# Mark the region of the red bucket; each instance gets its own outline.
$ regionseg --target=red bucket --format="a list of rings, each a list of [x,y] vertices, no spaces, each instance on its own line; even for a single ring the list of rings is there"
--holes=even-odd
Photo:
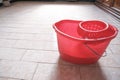
[[[89,64],[97,62],[101,56],[102,56],[111,40],[116,36],[118,32],[117,28],[114,27],[110,25],[108,26],[112,27],[113,32],[112,35],[102,38],[96,39],[87,39],[80,35],[79,35],[77,30],[80,22],[82,21],[70,20],[62,20],[58,22],[56,22],[53,26],[53,27],[55,30],[57,34],[58,46],[58,47],[60,54],[61,58],[72,63],[81,64]]]

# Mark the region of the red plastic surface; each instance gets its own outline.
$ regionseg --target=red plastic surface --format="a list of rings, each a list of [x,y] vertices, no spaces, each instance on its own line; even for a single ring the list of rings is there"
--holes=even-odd
[[[80,22],[78,29],[78,33],[83,36],[85,37],[83,38],[98,38],[107,37],[103,35],[108,32],[105,31],[108,31],[108,28],[110,31],[109,27],[110,28],[108,24],[102,21],[96,20],[92,20],[90,21],[84,21]],[[113,34],[112,32],[111,34]],[[109,36],[109,35],[108,34],[108,36]]]
[[[113,35],[109,36],[109,37],[96,40],[92,39],[85,39],[81,36],[78,34],[77,29],[79,25],[79,23],[82,21],[68,20],[61,20],[63,21],[56,22],[53,26],[53,27],[55,30],[57,34],[58,46],[59,51],[62,59],[63,59],[70,62],[78,64],[89,64],[97,62],[104,52],[108,45],[112,38],[113,39],[117,34],[117,29],[115,28],[113,29],[114,31]],[[96,51],[99,55],[94,54],[93,51],[91,51],[88,47],[87,48],[85,44],[89,45],[89,47],[90,47]]]
[[[108,24],[102,21],[94,20],[90,20],[92,21],[83,21],[78,25],[85,30],[86,31],[92,32],[90,31],[94,32],[98,32],[106,30],[108,28]]]

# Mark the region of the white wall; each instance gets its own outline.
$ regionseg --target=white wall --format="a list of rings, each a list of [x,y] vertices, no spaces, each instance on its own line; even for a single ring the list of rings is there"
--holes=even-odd
[[[2,3],[2,0],[0,0],[0,3]]]

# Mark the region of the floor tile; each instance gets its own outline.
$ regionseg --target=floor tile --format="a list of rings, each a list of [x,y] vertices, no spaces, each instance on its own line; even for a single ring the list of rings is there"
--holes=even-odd
[[[23,56],[25,54],[25,50],[21,49],[7,48],[0,48],[0,59],[14,60],[20,60]]]
[[[110,48],[113,54],[117,54],[120,55],[120,52],[119,54],[120,51],[120,47],[119,49],[120,45],[110,45]]]
[[[1,32],[0,33],[0,39],[8,39],[10,37],[11,33]]]
[[[80,78],[79,67],[73,66],[72,66],[59,65],[58,63],[58,65],[52,64],[39,64],[39,65],[35,74],[33,78],[33,80],[41,80],[39,79],[44,80],[82,80]]]
[[[120,40],[120,38],[116,38],[112,40],[110,44],[116,44],[120,44],[119,42]]]
[[[69,62],[63,60],[59,55],[57,43],[57,38],[56,33],[52,27],[55,22],[65,19],[80,20],[94,20],[92,19],[100,20],[104,21],[115,26],[120,30],[120,25],[119,27],[120,22],[115,19],[115,18],[94,5],[94,3],[84,2],[55,2],[57,1],[51,2],[33,1],[27,2],[29,1],[17,1],[19,2],[15,2],[9,7],[0,7],[0,80],[119,80],[120,78],[120,58],[119,60],[120,51],[119,46],[120,48],[119,41],[120,39],[119,32],[117,38],[114,38],[111,42],[106,51],[107,52],[107,56],[103,57],[102,56],[98,62],[94,64],[86,65],[73,64]]]
[[[12,33],[11,32],[10,37],[9,39],[13,39],[22,40],[34,40],[35,36],[34,38],[35,34],[30,34],[18,33]]]
[[[49,50],[58,51],[58,46],[57,42],[51,42],[47,41],[49,42],[46,41],[43,47],[44,50]]]
[[[14,33],[52,33],[53,30],[52,30],[52,25],[50,25],[48,26],[48,28],[47,28],[42,25],[44,27],[24,27],[26,28],[22,27],[2,27],[0,28],[0,32],[8,32],[11,33],[9,32]],[[49,28],[49,26],[50,26],[51,28]],[[5,23],[8,24],[10,23]]]
[[[87,67],[83,66],[85,67],[80,67],[81,76],[82,80],[107,80],[105,76],[106,75],[102,73],[104,72],[100,69],[102,68],[97,67],[99,68],[93,67],[89,67],[85,66]]]
[[[7,77],[16,78],[30,80],[32,77],[35,71],[35,69],[37,65],[36,63],[25,62],[17,61],[12,61],[2,60],[0,63],[0,77]]]
[[[13,46],[16,42],[16,40],[10,40],[4,39],[0,39],[0,47],[13,47]]]
[[[102,67],[102,66],[111,67],[120,67],[120,64],[119,64],[114,60],[113,55],[114,54],[110,55],[108,54],[107,56],[103,57],[100,58],[98,62],[98,65]]]
[[[22,48],[27,49],[31,49],[33,45],[31,45],[35,42],[34,41],[22,40],[17,40],[15,45],[12,47],[17,48]],[[39,42],[39,44],[40,44],[40,43]],[[42,43],[41,42],[41,44],[42,44]]]
[[[47,50],[51,50],[56,51],[57,49],[57,43],[55,42],[44,41],[32,40],[19,40],[15,42],[17,43],[13,46],[16,48],[20,48],[31,49],[36,49]]]
[[[120,65],[120,55],[114,54],[113,56],[113,60],[118,64]]]
[[[14,33],[4,32],[0,32],[0,39],[7,39],[20,40],[33,40],[46,41],[51,41],[49,42],[54,41],[56,41],[56,33],[50,33],[52,34],[46,33],[37,33],[39,34],[35,33]]]
[[[101,57],[98,61],[98,63],[96,63],[100,66],[104,66],[113,67],[119,67],[120,65],[118,64],[117,63],[114,59],[114,55],[111,50],[109,45],[108,47],[105,53],[104,52],[105,56],[104,55],[102,56]]]
[[[24,61],[30,61],[39,62],[52,63],[57,63],[59,58],[59,53],[54,51],[47,51],[33,50],[28,50],[25,54],[22,59]]]
[[[118,80],[120,77],[120,71],[119,73],[120,69],[120,68],[114,68],[100,67],[91,67],[85,66],[87,67],[80,67],[81,77],[82,75],[82,80]]]
[[[120,39],[120,33],[118,33],[117,37],[119,37]],[[119,31],[120,31],[120,30],[119,29]]]
[[[109,80],[117,80],[120,79],[120,68],[108,68],[108,69],[110,71],[109,73],[111,74],[107,76],[110,77],[108,78]],[[109,78],[110,78],[110,79]]]
[[[36,34],[34,38],[37,40],[44,41],[51,41],[49,42],[53,41],[56,41],[57,43],[56,34],[57,33],[46,34],[48,33],[44,34]]]
[[[24,24],[24,25],[20,23],[17,23],[13,22],[15,23],[6,24],[2,23],[0,27],[1,28],[32,28],[30,27],[34,28],[32,27],[36,28],[40,28],[47,27],[45,28],[52,27],[50,24],[45,24],[41,23],[37,24]],[[16,19],[18,18],[18,19],[22,20],[25,19],[18,16],[17,18],[16,17],[12,17],[12,19]],[[5,20],[11,19],[11,16],[7,17],[4,16],[2,19],[7,19]],[[31,19],[30,17],[29,19]],[[37,18],[36,17],[36,19],[37,19]],[[16,21],[17,20],[15,20],[15,21]]]
[[[21,80],[23,79],[18,79],[6,78],[0,78],[0,80]]]

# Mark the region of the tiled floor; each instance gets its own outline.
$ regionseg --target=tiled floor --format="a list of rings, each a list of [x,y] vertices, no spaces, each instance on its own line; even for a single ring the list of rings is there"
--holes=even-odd
[[[105,21],[115,26],[120,30],[120,22],[112,16],[97,7],[92,3],[78,2],[55,2],[25,1],[27,2],[20,1],[22,2],[18,2],[12,3],[13,4],[9,7],[0,7],[0,80],[119,80],[120,78],[120,32],[118,35],[111,43],[109,47],[107,49],[107,53],[108,53],[106,57],[102,57],[98,62],[99,63],[88,65],[78,65],[67,62],[66,62],[59,57],[59,53],[57,47],[56,34],[53,29],[52,26],[55,22],[63,19],[84,20],[97,19]]]

